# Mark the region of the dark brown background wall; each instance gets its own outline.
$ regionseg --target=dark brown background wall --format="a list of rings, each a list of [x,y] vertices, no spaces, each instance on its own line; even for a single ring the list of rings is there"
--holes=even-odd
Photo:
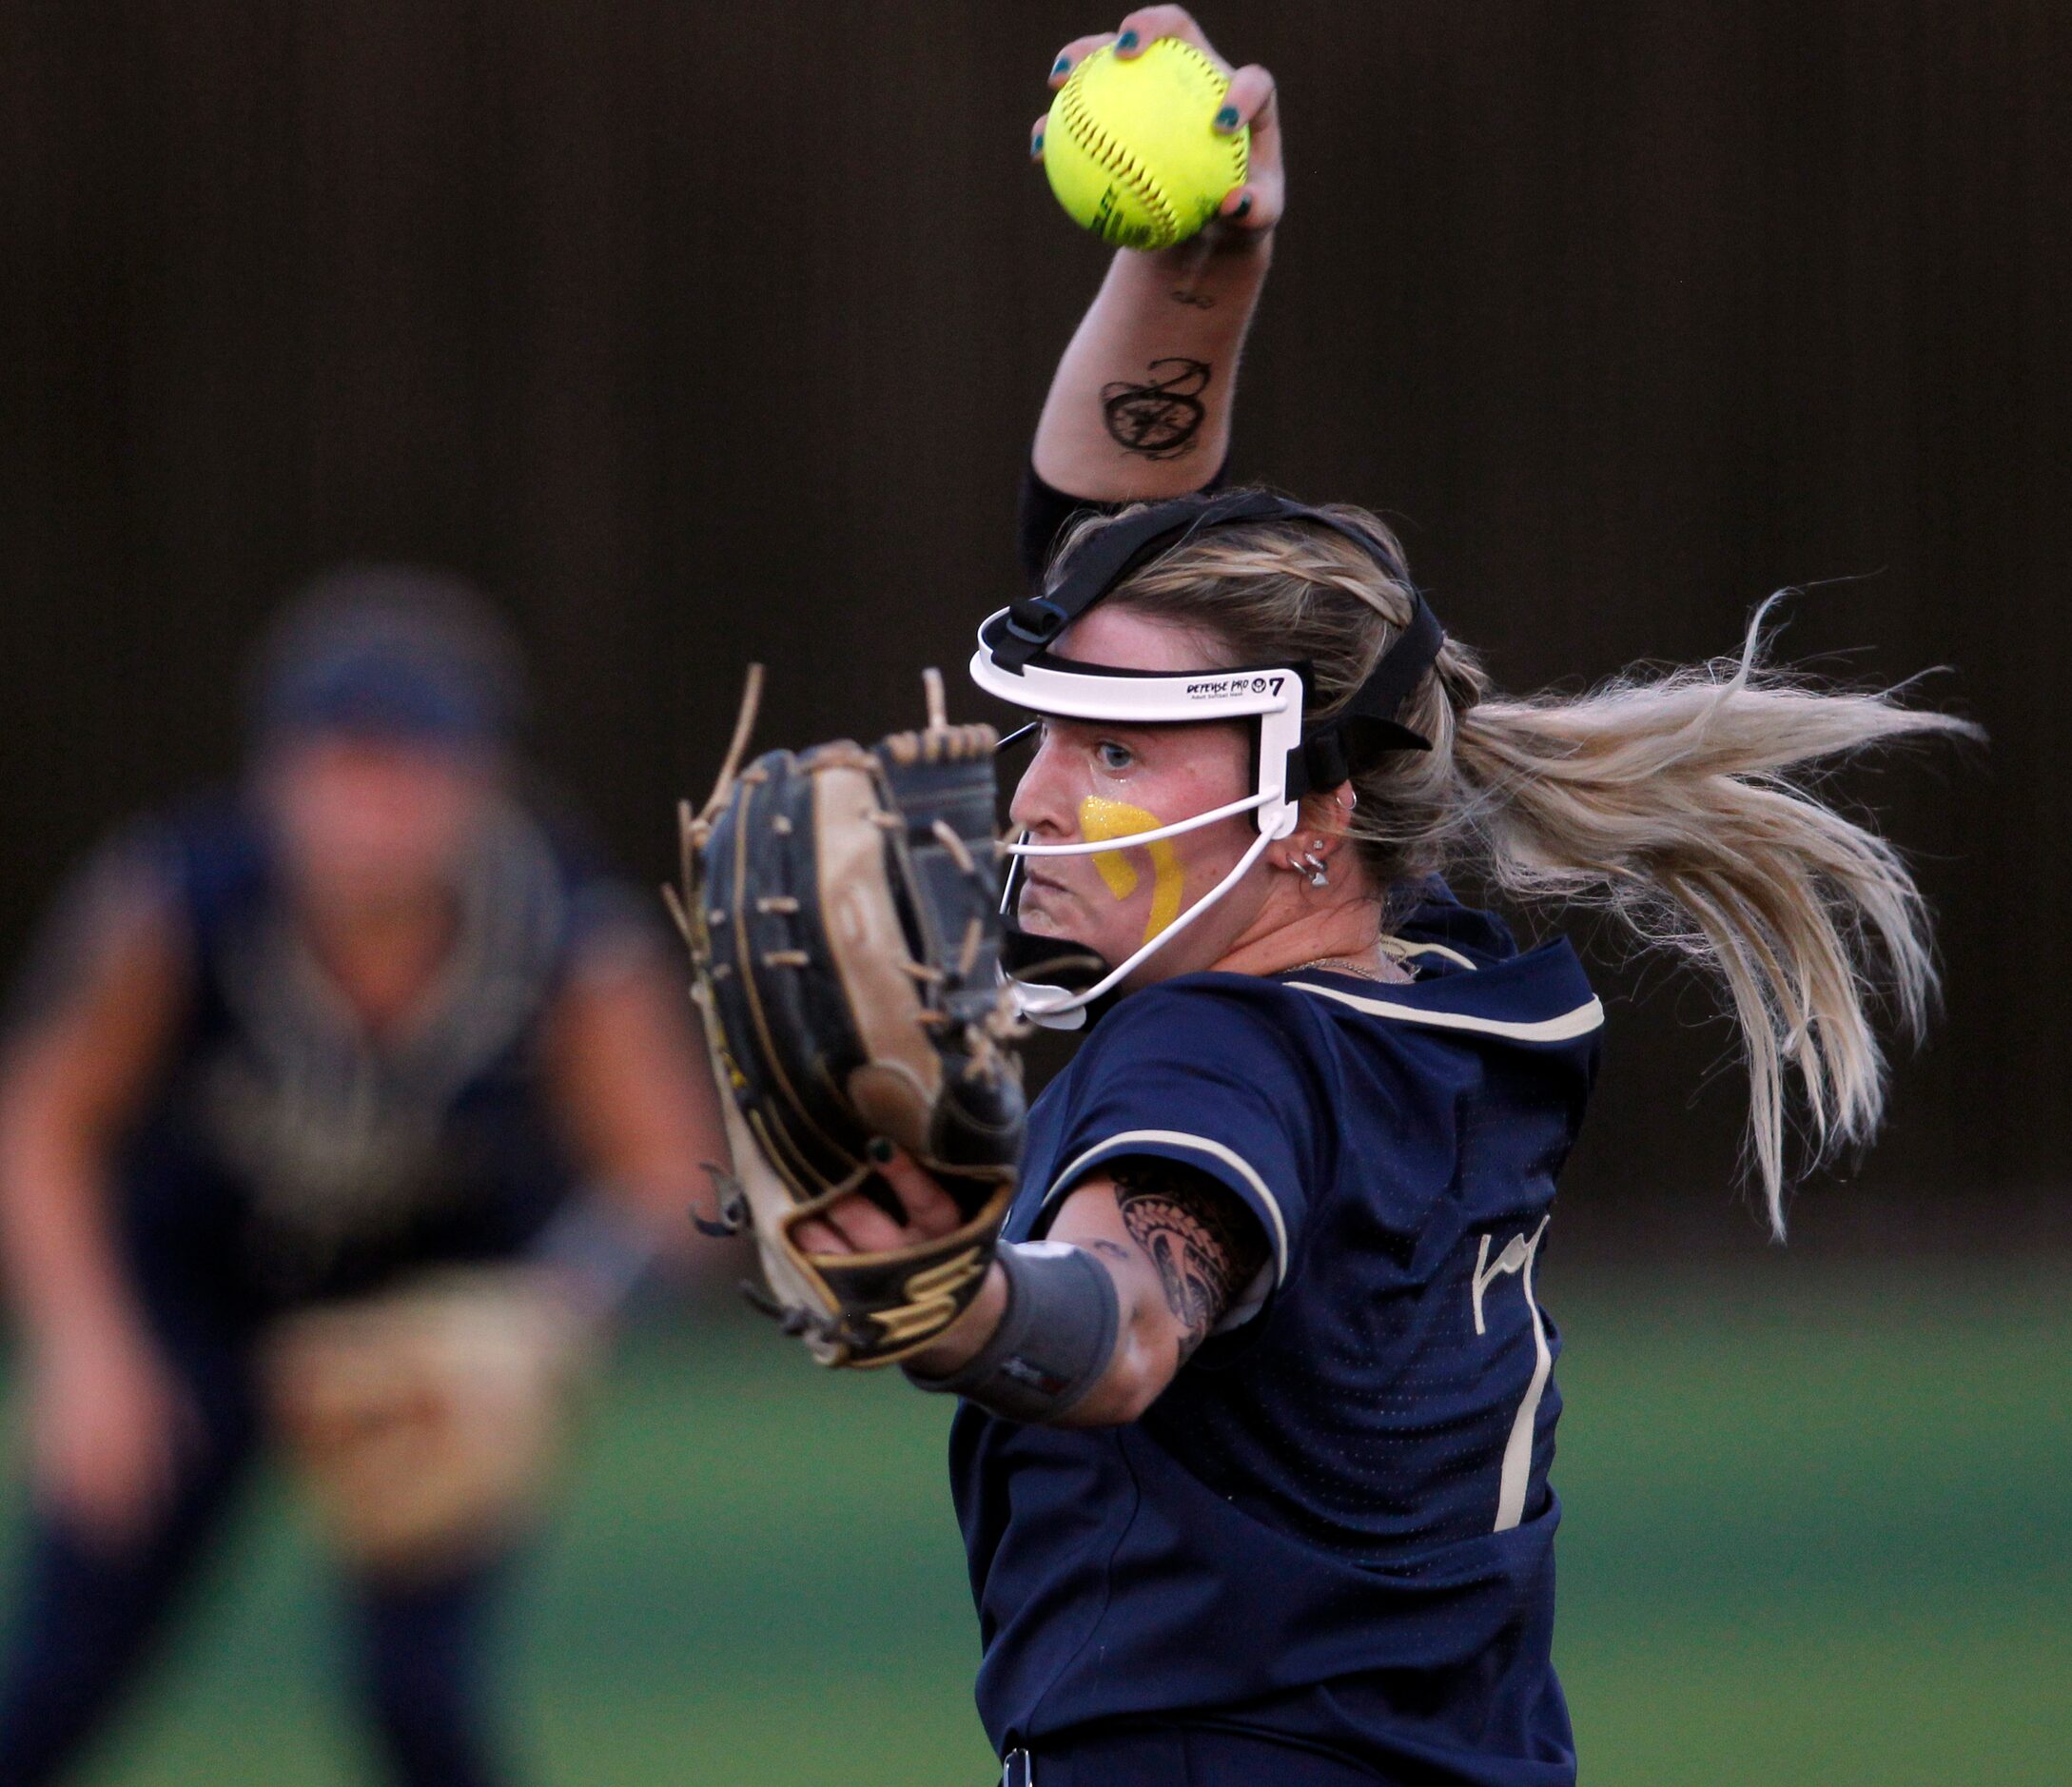
[[[700,6],[648,0],[370,0],[290,7],[210,0],[0,3],[0,706],[7,729],[0,949],[11,959],[60,867],[115,815],[235,762],[237,660],[282,588],[331,557],[401,554],[458,565],[506,599],[540,660],[542,747],[643,877],[664,871],[671,800],[710,775],[750,656],[777,667],[767,739],[873,731],[911,714],[922,662],[961,663],[973,619],[1010,591],[1013,490],[1043,383],[1103,258],[1063,222],[1022,153],[1054,45],[1103,16],[1060,3]],[[1854,1188],[1826,1185],[1801,1208],[1922,1239],[2049,1222],[2065,1152],[2068,679],[2067,167],[2072,165],[2072,11],[2055,0],[1760,4],[1231,4],[1206,13],[1225,48],[1280,72],[1289,119],[1295,204],[1245,381],[1237,473],[1390,511],[1447,620],[1518,688],[1733,648],[1751,605],[1778,584],[1841,578],[1795,602],[1787,648],[1871,677],[1954,665],[1925,690],[1990,726],[1990,756],[1851,781],[1915,853],[1943,914],[1950,1009],[1930,1053],[1903,1067],[1895,1129]],[[1729,1183],[1739,1092],[1702,996],[1607,963],[1607,986],[1645,995],[1615,1018],[1600,1110],[1574,1181],[1601,1230],[1748,1244]]]

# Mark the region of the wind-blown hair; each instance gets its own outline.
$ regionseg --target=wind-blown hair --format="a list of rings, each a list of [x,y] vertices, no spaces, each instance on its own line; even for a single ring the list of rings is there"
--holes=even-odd
[[[1876,746],[1978,731],[1955,717],[1902,705],[1895,691],[1834,687],[1764,663],[1766,603],[1735,657],[1662,672],[1629,672],[1580,695],[1499,696],[1471,649],[1451,638],[1400,717],[1433,741],[1430,753],[1390,751],[1351,777],[1359,802],[1346,828],[1376,888],[1464,868],[1521,902],[1554,901],[1608,911],[1648,947],[1674,952],[1721,983],[1737,1024],[1749,1084],[1749,1142],[1774,1234],[1784,1233],[1788,1065],[1800,1091],[1811,1165],[1872,1136],[1883,1114],[1886,1070],[1871,1011],[1885,1001],[1906,1035],[1919,1037],[1937,991],[1928,912],[1906,865],[1889,843],[1819,796],[1807,772]],[[1145,616],[1185,625],[1232,664],[1307,660],[1314,668],[1313,715],[1328,718],[1362,682],[1410,617],[1410,593],[1351,541],[1313,522],[1271,520],[1204,529],[1124,579],[1107,599]],[[1386,525],[1362,509],[1337,505],[1331,514],[1402,554]],[[1094,517],[1065,536],[1058,564],[1107,522]]]

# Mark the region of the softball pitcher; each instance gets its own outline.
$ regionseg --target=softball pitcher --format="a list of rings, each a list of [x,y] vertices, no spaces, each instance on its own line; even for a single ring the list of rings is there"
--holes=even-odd
[[[1604,1012],[1568,942],[1520,950],[1501,919],[1456,901],[1440,874],[1465,869],[1516,902],[1596,905],[1717,978],[1738,1021],[1750,1078],[1752,1153],[1779,1226],[1788,1081],[1828,1145],[1868,1137],[1884,1099],[1867,989],[1886,986],[1906,1025],[1918,1026],[1932,985],[1925,913],[1897,854],[1796,777],[1863,748],[1964,731],[1948,717],[1765,671],[1758,630],[1736,659],[1614,681],[1582,697],[1504,697],[1419,592],[1391,532],[1367,511],[1212,488],[1227,446],[1237,359],[1283,213],[1280,119],[1268,74],[1234,72],[1220,129],[1251,128],[1251,168],[1204,237],[1163,252],[1121,251],[1057,373],[1037,432],[1024,520],[1031,591],[985,621],[970,670],[981,689],[1033,715],[1033,749],[1012,795],[1004,965],[1023,1016],[1085,1035],[1074,1060],[1029,1110],[1012,1201],[988,1261],[982,1135],[864,1147],[877,1172],[757,1227],[793,1297],[787,1319],[832,1364],[896,1359],[922,1389],[960,1396],[949,1462],[984,1641],[977,1703],[1013,1787],[1291,1787],[1368,1781],[1562,1787],[1577,1776],[1570,1720],[1552,1663],[1557,1331],[1537,1285],[1559,1176],[1591,1090]],[[748,806],[706,839],[706,910],[687,916],[715,1012],[751,994],[767,1010],[816,960],[811,947],[747,948],[761,913],[796,926],[812,890],[752,901],[727,865],[755,866],[765,810],[794,846],[806,809]],[[990,1071],[985,1025],[960,1018],[975,941],[901,965],[930,989],[929,1034],[963,1036],[959,1087]],[[882,752],[949,778],[968,741],[939,719]],[[1133,11],[1111,41],[1124,57],[1168,34],[1213,52],[1179,8]],[[868,815],[914,850],[972,853],[924,807]],[[766,1133],[779,1107],[762,1065],[732,1079]],[[780,801],[784,764],[765,758],[753,793]],[[1105,36],[1068,45],[1051,77],[1060,83]],[[722,1054],[750,1056],[746,1027],[723,1023]]]

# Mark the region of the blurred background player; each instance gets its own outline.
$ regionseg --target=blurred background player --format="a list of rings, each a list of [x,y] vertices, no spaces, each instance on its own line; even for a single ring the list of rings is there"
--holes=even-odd
[[[243,786],[127,829],[89,865],[45,929],[0,1069],[0,1243],[26,1352],[34,1506],[0,1691],[0,1780],[12,1787],[59,1778],[118,1707],[169,1611],[205,1561],[261,1445],[289,1437],[328,1522],[350,1594],[364,1704],[398,1780],[451,1787],[502,1779],[485,1699],[483,1640],[496,1587],[538,1511],[574,1386],[596,1329],[655,1255],[687,1238],[698,1162],[712,1157],[710,1082],[691,1050],[677,974],[655,950],[645,911],[525,801],[513,741],[523,696],[516,648],[469,589],[425,571],[379,567],[323,578],[282,619],[257,674],[252,756]]]

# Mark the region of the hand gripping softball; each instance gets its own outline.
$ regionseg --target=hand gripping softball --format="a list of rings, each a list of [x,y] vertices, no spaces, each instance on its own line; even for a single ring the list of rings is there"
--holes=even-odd
[[[737,775],[761,683],[756,666],[725,768],[703,812],[682,811],[683,893],[670,902],[694,955],[694,989],[721,1090],[734,1171],[721,1179],[723,1225],[753,1226],[770,1295],[757,1297],[828,1365],[878,1366],[914,1352],[948,1327],[979,1293],[1013,1188],[1025,1117],[1015,1019],[998,971],[999,898],[994,833],[993,729],[946,723],[940,677],[928,672],[928,724],[867,750],[848,741],[762,756]],[[905,1221],[889,1187],[874,1175],[864,1149],[874,1136],[892,1141],[942,1182],[965,1219],[952,1233],[889,1251],[835,1255],[807,1253],[794,1239],[799,1225],[858,1192]]]

